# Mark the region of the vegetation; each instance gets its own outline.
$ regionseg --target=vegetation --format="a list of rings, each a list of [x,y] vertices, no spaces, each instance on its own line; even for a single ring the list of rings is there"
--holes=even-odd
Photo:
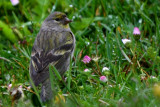
[[[131,106],[146,107],[160,106],[160,59],[160,0],[81,0],[20,0],[17,5],[12,5],[11,1],[7,0],[0,0],[0,76],[1,91],[0,94],[0,106],[13,106],[15,105],[20,107],[25,106],[46,106],[50,103],[40,103],[38,99],[40,91],[38,86],[36,89],[29,89],[30,83],[29,70],[30,56],[31,50],[36,36],[44,19],[52,12],[57,11],[65,12],[69,18],[74,21],[70,24],[71,29],[75,35],[76,39],[76,48],[72,62],[69,70],[65,74],[63,78],[59,77],[55,79],[53,74],[50,72],[55,97],[53,98],[54,105],[51,106],[66,106],[70,107],[81,106],[87,107],[100,106]],[[22,88],[24,95],[21,99],[17,100],[10,91],[10,86],[14,89],[20,87]],[[141,34],[132,34],[135,27],[139,28]],[[91,61],[83,63],[86,55],[91,58]],[[123,39],[127,39],[131,42],[124,43]]]

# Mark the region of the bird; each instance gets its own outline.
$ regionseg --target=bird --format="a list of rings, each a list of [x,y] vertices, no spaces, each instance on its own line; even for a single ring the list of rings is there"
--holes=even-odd
[[[66,14],[62,12],[53,12],[44,20],[41,26],[40,30],[35,39],[32,49],[31,53],[31,57],[29,71],[30,77],[32,81],[35,86],[39,86],[41,83],[41,90],[40,97],[42,102],[45,102],[51,100],[53,96],[53,93],[51,87],[51,83],[49,77],[49,65],[54,66],[62,77],[69,67],[71,58],[72,58],[74,53],[75,47],[75,37],[71,30],[69,26],[69,23],[73,21],[66,16]]]

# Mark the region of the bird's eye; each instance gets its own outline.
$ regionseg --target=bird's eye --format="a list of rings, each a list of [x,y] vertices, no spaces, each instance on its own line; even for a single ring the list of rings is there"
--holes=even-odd
[[[58,21],[61,19],[57,18],[54,20]]]

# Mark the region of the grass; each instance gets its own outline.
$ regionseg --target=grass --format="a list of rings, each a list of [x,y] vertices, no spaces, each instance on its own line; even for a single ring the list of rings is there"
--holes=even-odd
[[[53,98],[54,105],[51,106],[66,106],[70,107],[75,106],[82,106],[86,107],[95,106],[131,106],[146,107],[160,106],[159,100],[160,98],[160,87],[159,83],[160,77],[159,73],[160,69],[160,0],[118,0],[120,1],[114,0],[110,1],[106,0],[53,0],[33,0],[24,1],[20,0],[20,2],[17,6],[13,6],[9,0],[0,0],[0,75],[1,90],[0,99],[0,106],[13,106],[13,102],[17,106],[34,106],[39,105],[44,106],[51,105],[48,103],[40,103],[37,98],[40,92],[40,88],[38,87],[29,91],[26,87],[30,86],[29,79],[30,81],[29,73],[30,53],[36,36],[44,19],[53,11],[58,11],[65,12],[69,18],[74,21],[69,25],[76,38],[76,47],[74,55],[74,60],[69,64],[71,65],[69,71],[64,74],[66,81],[61,80],[61,77],[59,77],[56,70],[53,70],[58,77],[55,81],[54,75],[50,78],[53,82],[52,89],[53,87],[55,97]],[[7,88],[10,83],[12,87],[23,86],[24,97],[17,101],[13,101],[11,96],[9,93]],[[91,56],[92,60],[89,64],[85,64],[81,61],[85,55]],[[141,35],[133,35],[133,31],[134,27],[138,27],[141,31]],[[126,39],[124,38],[130,39],[132,43],[125,45],[123,44],[122,39]],[[107,77],[108,81],[104,83],[99,78],[103,75]],[[103,67],[108,67],[110,71],[102,72]],[[89,69],[89,72],[84,72],[85,68]]]

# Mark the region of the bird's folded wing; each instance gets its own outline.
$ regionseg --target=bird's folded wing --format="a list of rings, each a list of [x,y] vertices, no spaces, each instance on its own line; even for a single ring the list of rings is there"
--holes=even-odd
[[[69,57],[69,54],[70,56],[74,48],[74,43],[73,38],[71,38],[69,39],[64,43],[60,46],[54,49],[53,49],[47,53],[45,53],[45,51],[41,49],[39,49],[36,47],[35,47],[36,49],[32,49],[32,51],[36,50],[38,52],[32,52],[35,54],[31,55],[31,63],[33,67],[35,70],[30,71],[33,72],[39,73],[45,69],[45,68],[49,66],[50,62],[51,63],[56,66],[57,65],[63,61],[64,59],[65,61],[65,58]],[[71,37],[73,37],[72,35],[71,33]]]

